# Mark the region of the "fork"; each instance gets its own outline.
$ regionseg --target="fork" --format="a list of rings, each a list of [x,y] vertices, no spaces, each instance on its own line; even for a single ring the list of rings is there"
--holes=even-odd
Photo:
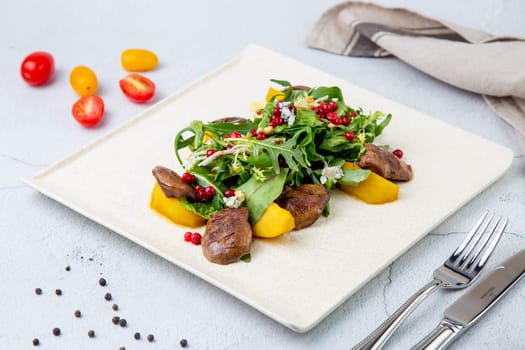
[[[500,216],[495,220],[495,214],[488,215],[490,211],[486,211],[477,222],[465,238],[446,261],[434,271],[432,281],[428,283],[419,290],[403,304],[386,320],[366,338],[352,348],[352,350],[380,350],[400,325],[415,309],[423,300],[439,288],[452,289],[461,289],[467,287],[474,281],[492,253],[501,237],[507,223],[507,219]]]

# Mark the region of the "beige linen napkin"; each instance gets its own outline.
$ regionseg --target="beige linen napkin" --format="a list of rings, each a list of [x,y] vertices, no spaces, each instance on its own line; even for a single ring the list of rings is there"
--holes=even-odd
[[[482,94],[485,100],[494,111],[515,128],[522,147],[525,151],[525,40],[511,37],[495,37],[483,32],[442,21],[438,21],[401,8],[385,8],[374,4],[350,1],[335,6],[323,14],[307,39],[307,45],[341,55],[375,57],[381,57],[393,55],[420,70],[438,79],[463,89]]]

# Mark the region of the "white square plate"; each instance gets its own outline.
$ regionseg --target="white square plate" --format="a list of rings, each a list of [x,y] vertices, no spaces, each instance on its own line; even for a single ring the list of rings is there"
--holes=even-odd
[[[251,45],[236,59],[209,75],[154,105],[124,125],[26,181],[30,186],[213,284],[295,331],[302,332],[308,331],[374,276],[442,221],[502,175],[511,164],[512,154],[510,150],[451,126],[306,65],[264,48]],[[222,266],[209,263],[198,248],[183,241],[184,228],[169,223],[148,208],[150,194],[154,181],[150,170],[156,165],[168,166],[181,173],[173,151],[173,141],[176,133],[194,119],[211,120],[226,116],[249,116],[249,102],[263,99],[272,78],[288,80],[296,84],[315,86],[341,86],[346,102],[355,107],[360,106],[366,110],[380,110],[394,115],[392,121],[378,141],[404,150],[406,162],[412,164],[415,174],[413,180],[401,185],[399,201],[384,205],[369,205],[333,190],[330,217],[320,219],[311,227],[270,240],[256,239],[252,247],[252,262]]]

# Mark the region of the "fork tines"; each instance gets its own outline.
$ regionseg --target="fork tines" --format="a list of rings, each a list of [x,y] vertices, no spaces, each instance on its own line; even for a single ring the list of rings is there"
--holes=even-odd
[[[450,257],[448,262],[464,269],[468,269],[473,266],[477,269],[481,269],[484,265],[496,246],[507,224],[507,219],[500,216],[496,218],[494,213],[489,215],[489,211],[486,211],[471,230],[464,240]],[[480,257],[478,263],[474,265],[474,262]],[[466,261],[466,267],[464,265]]]

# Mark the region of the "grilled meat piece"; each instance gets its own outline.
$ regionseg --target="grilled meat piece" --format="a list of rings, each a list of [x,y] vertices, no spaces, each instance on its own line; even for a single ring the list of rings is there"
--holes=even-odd
[[[276,201],[279,206],[291,212],[295,222],[295,231],[311,225],[319,218],[328,202],[329,202],[330,197],[324,186],[316,184],[306,184],[295,188],[287,187]]]
[[[358,164],[361,168],[369,169],[383,177],[391,180],[402,181],[409,181],[412,177],[413,173],[410,165],[400,159],[390,152],[382,149],[372,144],[365,144],[366,152],[361,157]]]
[[[252,230],[248,218],[248,210],[244,207],[239,208],[228,208],[217,212],[211,217],[206,226],[206,231],[202,239],[202,248],[204,256],[211,262],[224,265],[238,261],[243,256],[249,253],[252,240]]]
[[[156,166],[152,171],[153,176],[155,177],[158,183],[166,197],[175,198],[180,198],[184,197],[193,202],[197,201],[197,195],[195,190],[188,184],[184,182],[178,174],[171,170],[167,168],[160,166]]]

